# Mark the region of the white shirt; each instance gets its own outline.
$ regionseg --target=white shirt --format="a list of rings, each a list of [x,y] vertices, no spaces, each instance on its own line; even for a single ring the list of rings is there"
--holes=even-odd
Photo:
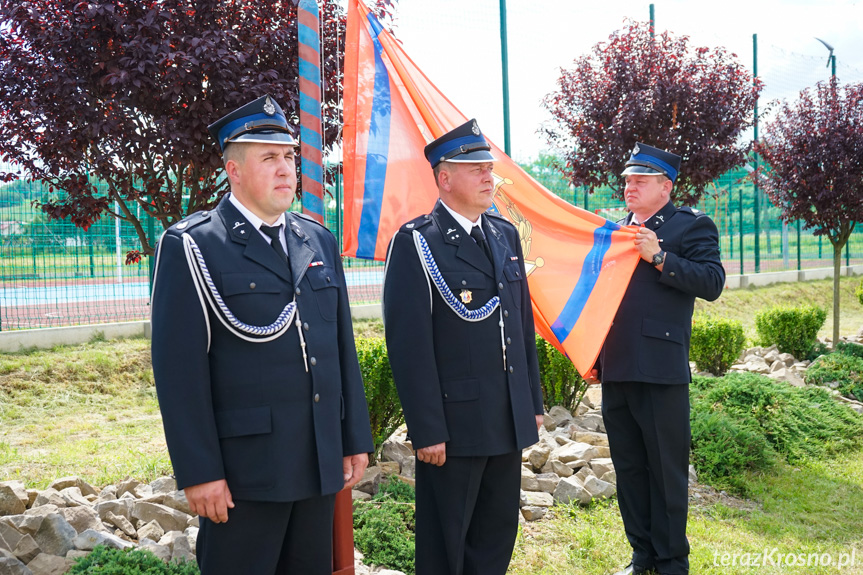
[[[233,193],[229,193],[228,199],[255,228],[268,244],[271,244],[271,238],[259,229],[261,225],[269,225],[253,213],[247,208],[235,197]],[[281,227],[280,241],[286,254],[287,248],[285,236],[285,224],[286,222],[284,213],[282,213],[273,225]]]
[[[476,226],[481,225],[481,215],[477,218],[475,222],[471,222],[468,218],[456,212],[452,209],[445,203],[441,200],[442,204],[446,209],[453,217],[465,230],[468,235],[470,234],[473,227]]]

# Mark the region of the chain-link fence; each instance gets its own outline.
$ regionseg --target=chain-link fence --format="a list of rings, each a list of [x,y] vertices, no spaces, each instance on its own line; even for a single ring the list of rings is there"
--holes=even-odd
[[[0,330],[98,323],[144,319],[149,315],[149,260],[125,266],[125,252],[140,247],[137,235],[130,224],[106,216],[84,232],[66,221],[51,221],[32,203],[44,198],[48,189],[37,183],[18,181],[0,185]],[[782,223],[779,209],[771,205],[764,193],[755,189],[746,171],[739,170],[721,176],[697,207],[711,216],[719,228],[724,265],[729,274],[832,267],[833,248],[827,239],[816,237],[797,222]],[[408,32],[411,27],[429,36],[414,35],[414,43],[439,41],[438,30],[448,29],[456,36],[472,36],[469,65],[456,64],[464,54],[461,42],[436,43],[434,59],[416,61],[456,105],[461,105],[463,94],[481,89],[485,103],[480,111],[462,110],[471,117],[478,112],[495,119],[502,115],[500,52],[497,0],[485,0],[459,5],[458,11],[443,10],[435,3],[404,3],[396,28]],[[544,26],[553,34],[561,24],[576,38],[579,27],[594,27],[598,24],[578,18],[579,3],[558,2],[554,20],[534,21],[534,4],[510,3],[510,85],[537,83],[535,74],[548,63],[542,51],[550,49],[518,31],[520,26]],[[824,67],[825,58],[790,52],[772,45],[769,38],[760,38],[758,73],[766,84],[758,107],[762,112],[771,100],[794,98],[799,91],[829,77],[832,71]],[[570,186],[551,166],[551,158],[539,154],[538,158],[522,162],[523,167],[551,191],[571,203],[615,220],[625,214],[623,203],[608,189],[590,191]],[[352,304],[379,302],[383,272],[383,263],[346,258],[344,264]],[[342,196],[338,174],[324,195],[325,223],[342,242]],[[843,256],[843,265],[863,264],[863,231],[855,231]],[[532,105],[513,101],[510,107],[514,134],[539,105],[533,94]],[[863,82],[863,71],[838,58],[835,74],[844,82]],[[518,65],[512,54],[530,51],[535,57],[533,66]],[[483,120],[484,131],[500,144],[503,138]],[[143,225],[155,235],[161,233],[161,225]],[[522,160],[518,141],[513,142],[514,156]]]

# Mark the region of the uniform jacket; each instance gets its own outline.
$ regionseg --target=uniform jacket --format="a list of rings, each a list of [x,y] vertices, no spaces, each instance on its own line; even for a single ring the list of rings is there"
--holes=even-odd
[[[495,263],[491,264],[481,249],[439,201],[432,212],[402,226],[393,239],[387,263],[383,301],[388,353],[413,446],[417,449],[446,442],[447,455],[496,455],[522,449],[538,440],[534,414],[543,414],[532,310],[520,243],[516,229],[502,217],[483,214],[482,225]],[[499,294],[502,307],[480,322],[465,321],[449,308],[434,285],[430,284],[419,259],[412,234],[416,230],[426,239],[448,288],[463,302],[462,289],[470,292],[466,308],[477,309]],[[503,358],[500,315],[505,326],[506,364]]]
[[[235,500],[293,501],[338,491],[343,487],[343,456],[373,451],[368,414],[354,343],[346,285],[335,239],[326,228],[298,214],[287,213],[285,234],[291,270],[226,197],[214,211],[194,214],[165,231],[158,248],[152,300],[152,363],[168,446],[179,488],[225,478]],[[307,374],[296,324],[278,338],[266,343],[248,342],[229,332],[211,309],[198,298],[183,248],[182,234],[189,234],[201,249],[214,284],[230,311],[243,323],[260,326],[270,325],[295,295],[305,342],[309,370]]]
[[[707,215],[687,207],[677,208],[670,202],[644,224],[655,232],[662,241],[661,248],[667,253],[662,272],[644,260],[639,261],[602,348],[597,365],[602,382],[644,382],[666,384],[690,383],[689,354],[692,315],[696,296],[711,301],[719,297],[725,284],[725,273],[720,260],[717,228]],[[630,213],[621,223],[628,224],[632,217]]]

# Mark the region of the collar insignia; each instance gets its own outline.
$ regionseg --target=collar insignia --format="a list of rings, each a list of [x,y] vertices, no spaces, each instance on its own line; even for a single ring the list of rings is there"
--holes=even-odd
[[[245,225],[245,222],[241,222],[237,221],[238,222],[235,222],[232,229],[235,229],[243,225]]]

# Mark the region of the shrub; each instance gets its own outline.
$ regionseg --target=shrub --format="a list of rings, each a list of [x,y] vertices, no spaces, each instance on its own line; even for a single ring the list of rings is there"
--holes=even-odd
[[[694,409],[691,416],[692,436],[691,460],[701,480],[719,489],[730,489],[738,493],[746,494],[745,472],[766,472],[775,462],[775,452],[760,430],[726,413],[712,411],[708,408]]]
[[[403,415],[389,362],[385,343],[383,338],[374,337],[370,338],[356,338],[357,354],[365,388],[365,393],[369,411],[371,429],[374,442],[374,460],[379,455],[382,444],[403,422]]]
[[[841,353],[845,355],[863,358],[863,345],[856,343],[847,342],[839,341],[836,346],[836,352]]]
[[[760,341],[760,345],[768,345],[776,344],[780,352],[792,354],[796,359],[803,359],[808,357],[817,339],[818,330],[822,327],[826,319],[827,313],[825,309],[815,306],[788,307],[777,306],[756,314],[756,328]]]
[[[733,364],[743,350],[745,343],[744,327],[740,321],[722,318],[708,317],[697,317],[693,322],[690,349],[690,360],[695,362],[698,369],[702,371],[707,371],[715,375],[723,375]]]
[[[824,355],[814,361],[807,370],[804,377],[806,382],[815,385],[825,385],[832,382],[838,383],[837,389],[844,395],[863,401],[863,357],[848,354],[843,352]]]
[[[382,566],[402,571],[409,575],[415,573],[414,552],[415,511],[414,507],[415,493],[412,487],[394,477],[390,477],[382,483],[379,491],[370,502],[355,502],[354,521],[354,538],[356,547],[364,554],[366,563]]]
[[[78,559],[68,572],[71,575],[83,574],[92,575],[199,575],[199,570],[196,562],[177,562],[165,563],[150,551],[139,549],[132,549],[120,550],[99,545],[85,557]]]
[[[537,336],[536,342],[541,384],[545,406],[546,410],[558,404],[573,413],[581,401],[587,389],[587,385],[578,373],[569,359],[541,337]]]
[[[862,279],[860,285],[856,288],[855,293],[857,297],[859,302],[863,305],[863,281]]]
[[[751,429],[759,429],[776,452],[792,463],[801,459],[827,456],[859,446],[863,437],[863,418],[848,407],[834,400],[827,391],[817,388],[796,388],[760,375],[745,373],[734,373],[718,379],[712,379],[709,385],[693,386],[695,404],[700,409],[724,413],[745,424]]]

